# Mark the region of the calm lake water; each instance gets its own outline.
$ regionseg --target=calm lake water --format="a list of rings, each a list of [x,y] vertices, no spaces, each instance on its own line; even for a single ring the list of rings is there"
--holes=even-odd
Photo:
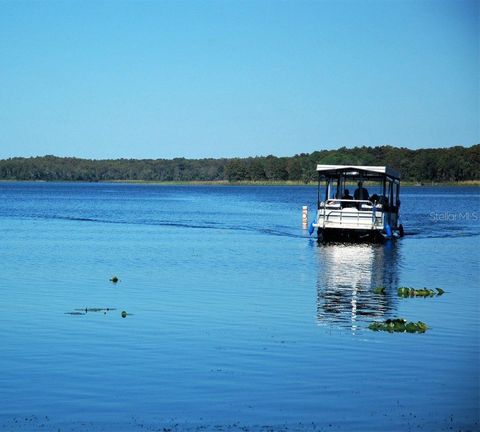
[[[401,213],[407,236],[387,245],[319,245],[301,229],[301,205],[315,208],[316,187],[186,187],[112,184],[0,183],[0,344],[0,429],[8,431],[231,430],[414,431],[479,431],[480,199],[479,188],[403,188]],[[368,323],[394,317],[425,321],[431,328],[424,334],[392,334],[368,330]],[[400,299],[395,290],[401,285],[445,289],[445,295],[432,298]],[[374,287],[385,285],[386,295],[373,294]],[[108,308],[113,310],[84,313],[84,308]],[[108,280],[115,274],[121,279],[116,285]]]

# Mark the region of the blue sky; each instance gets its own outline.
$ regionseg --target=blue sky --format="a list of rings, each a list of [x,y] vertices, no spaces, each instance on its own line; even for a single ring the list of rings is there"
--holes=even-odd
[[[479,119],[479,1],[449,1],[237,1],[219,1],[79,1],[43,2],[0,1],[0,158],[49,154],[95,158],[239,157],[272,154],[280,156],[340,147],[390,145],[414,148],[477,144],[480,140]]]

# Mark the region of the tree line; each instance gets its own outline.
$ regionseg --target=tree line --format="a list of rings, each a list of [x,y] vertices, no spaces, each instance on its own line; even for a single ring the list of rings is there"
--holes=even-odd
[[[425,149],[414,150],[389,146],[369,147],[341,148],[337,150],[325,150],[299,154],[289,157],[277,157],[272,155],[260,157],[209,159],[130,159],[94,160],[69,157],[58,157],[50,155],[39,157],[22,158],[18,157],[0,160],[0,180],[83,181],[89,182],[122,180],[127,181],[217,181],[226,180],[230,182],[247,181],[300,181],[306,183],[316,180],[316,164],[378,165],[388,165],[399,171],[403,180],[419,182],[448,182],[480,180],[480,144],[469,147],[458,146],[447,148]]]

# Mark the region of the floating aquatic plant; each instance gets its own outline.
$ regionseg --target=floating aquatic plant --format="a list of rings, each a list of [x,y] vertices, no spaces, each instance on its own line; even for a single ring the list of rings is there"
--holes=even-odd
[[[385,287],[377,287],[373,289],[373,292],[376,294],[386,294],[386,290]]]
[[[408,287],[401,287],[397,289],[398,296],[403,297],[428,297],[439,296],[445,293],[444,289],[439,288],[435,288],[435,290],[425,288],[419,289]],[[373,288],[373,294],[386,295],[386,288],[382,286]]]
[[[129,313],[126,311],[122,311],[121,313],[121,317],[124,318],[128,317],[126,316],[132,316],[136,314]]]
[[[423,333],[429,328],[426,324],[420,321],[416,322],[408,322],[404,319],[400,318],[393,319],[388,319],[383,322],[375,322],[371,323],[368,327],[370,330],[377,331],[398,332],[419,333]]]
[[[117,309],[115,308],[92,308],[84,307],[86,308],[76,309],[74,310],[77,311],[82,311],[86,313],[89,312],[104,312],[113,311]]]
[[[439,288],[435,288],[435,290],[425,288],[421,289],[417,289],[408,287],[400,287],[397,291],[399,297],[405,297],[403,298],[412,297],[430,297],[439,296],[445,293],[444,289]]]
[[[65,314],[74,315],[85,315],[89,312],[102,312],[105,314],[110,311],[113,311],[117,309],[115,308],[90,308],[87,307],[83,308],[79,308],[75,309],[71,312],[65,312]]]

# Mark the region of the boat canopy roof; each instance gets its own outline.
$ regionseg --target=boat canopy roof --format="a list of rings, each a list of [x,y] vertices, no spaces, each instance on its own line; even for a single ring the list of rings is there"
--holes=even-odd
[[[359,177],[364,178],[370,178],[388,177],[394,180],[399,180],[401,175],[395,170],[386,166],[364,166],[342,165],[323,165],[319,164],[317,167],[317,172],[324,177],[336,177],[341,175],[346,177],[355,178]]]

